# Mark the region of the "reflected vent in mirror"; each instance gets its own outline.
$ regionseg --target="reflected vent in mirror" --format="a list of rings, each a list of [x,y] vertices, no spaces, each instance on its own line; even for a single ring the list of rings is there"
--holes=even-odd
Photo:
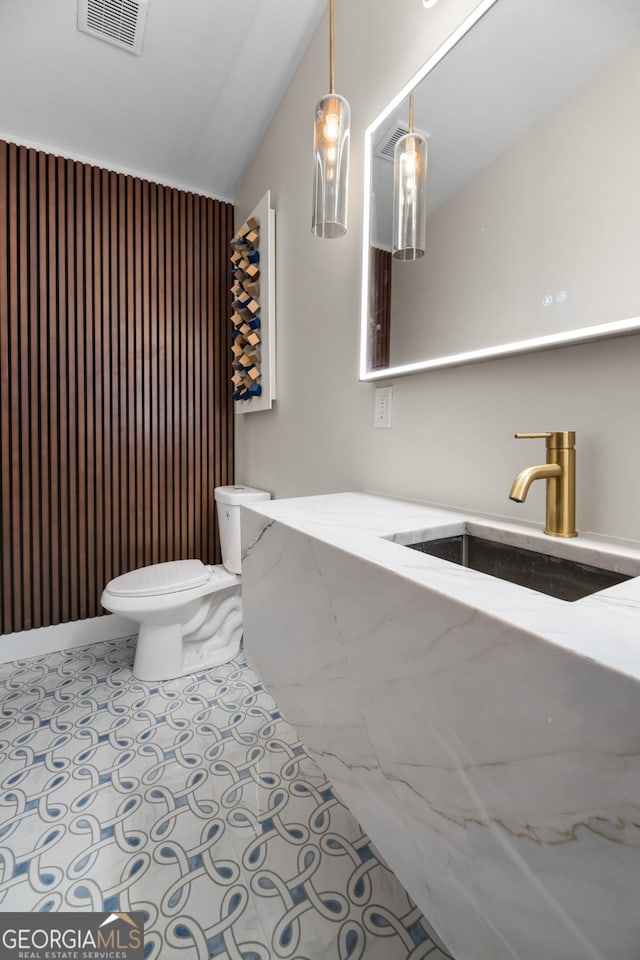
[[[409,133],[409,127],[407,123],[398,120],[388,127],[383,136],[380,137],[376,146],[373,151],[373,155],[389,162],[393,164],[395,147],[399,139]],[[421,135],[428,141],[430,134],[414,126],[414,132]]]
[[[143,39],[149,0],[78,0],[78,30],[140,56]]]
[[[388,128],[383,137],[381,137],[374,151],[374,156],[379,157],[393,163],[395,146],[399,139],[407,134],[409,131],[408,125],[401,122],[395,122],[392,126]]]

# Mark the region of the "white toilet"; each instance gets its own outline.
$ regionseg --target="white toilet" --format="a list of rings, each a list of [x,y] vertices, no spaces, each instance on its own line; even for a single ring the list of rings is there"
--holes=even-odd
[[[142,681],[162,681],[221,664],[233,659],[238,651],[242,633],[240,505],[271,499],[269,493],[246,486],[220,486],[214,490],[223,564],[208,567],[199,560],[170,561],[134,570],[112,579],[102,592],[101,603],[106,610],[128,617],[140,624],[133,673]]]

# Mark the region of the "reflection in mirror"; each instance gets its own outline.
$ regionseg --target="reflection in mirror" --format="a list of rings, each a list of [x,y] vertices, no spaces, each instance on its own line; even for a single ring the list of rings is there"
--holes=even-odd
[[[506,0],[486,0],[366,132],[366,184],[361,373],[363,379],[447,365],[640,329],[640,103],[640,2],[634,0]],[[414,90],[415,128],[429,144],[428,208],[425,257],[406,262],[393,258],[393,156],[395,143],[407,133],[408,93]]]
[[[424,257],[425,247],[426,215],[427,149],[426,137],[414,129],[413,92],[409,96],[409,123],[408,132],[397,140],[394,148],[393,171],[393,240],[392,253],[395,260],[412,261]]]

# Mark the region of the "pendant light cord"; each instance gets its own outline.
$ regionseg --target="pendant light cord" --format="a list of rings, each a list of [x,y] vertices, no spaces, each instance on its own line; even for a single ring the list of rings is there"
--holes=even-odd
[[[413,92],[409,99],[409,132],[413,134],[414,124],[414,109]]]
[[[334,81],[334,0],[330,0],[329,5],[330,46],[330,94],[334,94],[335,90]]]

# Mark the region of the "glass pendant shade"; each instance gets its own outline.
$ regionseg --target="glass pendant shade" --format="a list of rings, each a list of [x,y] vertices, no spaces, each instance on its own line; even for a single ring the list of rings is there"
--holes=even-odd
[[[315,113],[312,232],[321,239],[332,239],[345,235],[347,226],[348,184],[350,133],[350,108],[347,100],[333,92],[322,98],[317,105]]]
[[[415,132],[409,132],[397,141],[394,152],[394,165],[393,257],[400,260],[408,261],[418,259],[425,254],[426,222],[427,145],[425,137]]]

